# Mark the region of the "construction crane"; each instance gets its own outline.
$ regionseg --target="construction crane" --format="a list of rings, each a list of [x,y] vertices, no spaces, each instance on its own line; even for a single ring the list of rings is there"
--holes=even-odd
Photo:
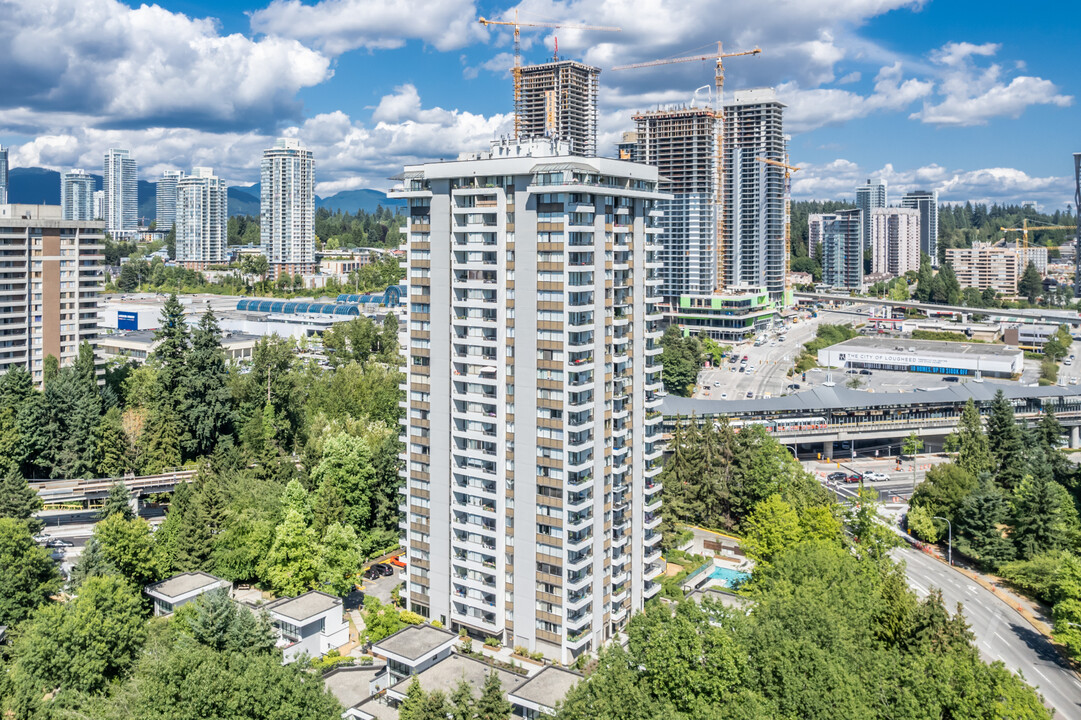
[[[515,137],[520,137],[521,93],[521,70],[520,27],[527,27],[588,30],[611,32],[621,32],[621,27],[605,26],[595,26],[579,24],[540,22],[519,22],[518,13],[515,9],[515,16],[513,21],[494,20],[480,17],[477,22],[486,27],[493,25],[512,26],[514,41],[514,61],[512,72],[514,89],[515,127]]]
[[[1072,225],[1068,226],[1062,225],[1049,225],[1029,226],[1027,218],[1022,219],[1022,227],[1018,228],[1012,228],[1000,227],[1000,231],[1005,232],[1022,232],[1022,246],[1024,258],[1027,263],[1028,260],[1028,236],[1029,230],[1072,230],[1076,231],[1076,226]]]
[[[790,160],[786,153],[785,162],[760,157],[755,160],[768,165],[784,168],[784,190],[785,242],[785,262],[790,264],[791,252],[791,230],[790,223],[791,201],[791,174],[800,170],[800,167],[789,165]],[[786,270],[785,275],[786,289],[790,287],[790,275]]]
[[[724,58],[761,54],[761,50],[757,47],[750,50],[728,53],[724,53],[722,43],[718,41],[716,53],[660,59],[656,60],[613,67],[612,71],[644,68],[685,62],[715,60],[715,74],[714,117],[719,123],[716,144],[717,151],[716,160],[716,199],[715,204],[717,215],[717,241],[716,239],[718,285],[724,286],[727,272],[724,250],[724,223],[722,210],[723,202],[723,145],[724,141],[723,114]]]

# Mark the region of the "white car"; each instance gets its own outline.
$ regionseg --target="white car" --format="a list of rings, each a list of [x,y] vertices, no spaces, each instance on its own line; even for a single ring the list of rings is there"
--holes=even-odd
[[[867,482],[880,482],[889,481],[890,478],[889,474],[872,471],[863,474],[863,479]]]
[[[722,384],[718,381],[715,381],[713,385],[715,387],[720,387],[721,385]]]

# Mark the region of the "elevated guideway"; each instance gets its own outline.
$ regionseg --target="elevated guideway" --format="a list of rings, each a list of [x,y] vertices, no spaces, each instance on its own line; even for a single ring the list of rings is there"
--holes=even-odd
[[[1073,311],[1046,309],[1000,309],[957,306],[873,298],[859,297],[843,294],[804,292],[794,292],[793,296],[798,300],[808,300],[820,302],[847,303],[897,308],[911,308],[930,313],[953,313],[966,316],[975,314],[998,318],[1007,321],[1067,324],[1075,328],[1081,327],[1081,314]]]
[[[178,468],[154,475],[83,479],[65,479],[29,482],[35,488],[43,502],[45,511],[53,510],[76,505],[84,507],[94,502],[103,500],[108,494],[110,489],[117,481],[122,480],[132,496],[132,502],[137,512],[140,498],[157,493],[172,492],[178,484],[191,482],[197,473],[197,468]]]
[[[834,442],[878,441],[884,444],[897,444],[914,432],[921,438],[942,438],[955,430],[965,403],[972,398],[982,416],[988,414],[996,391],[1001,390],[1013,407],[1017,421],[1037,422],[1049,409],[1069,432],[1071,448],[1081,448],[1081,386],[1030,387],[1014,384],[970,381],[930,390],[899,392],[868,392],[837,386],[824,386],[782,397],[744,400],[706,400],[666,396],[661,406],[667,433],[678,418],[704,420],[725,418],[737,429],[749,424],[761,424],[782,443],[799,451],[820,452],[826,459],[833,456]]]

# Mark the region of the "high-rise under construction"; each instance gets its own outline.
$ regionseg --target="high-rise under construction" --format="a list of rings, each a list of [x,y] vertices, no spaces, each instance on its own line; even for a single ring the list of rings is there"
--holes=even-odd
[[[660,252],[662,285],[660,293],[672,303],[679,295],[712,293],[717,287],[716,143],[719,125],[713,109],[687,107],[640,113],[634,116],[637,125],[636,160],[658,168],[661,191],[672,195],[671,199],[663,202],[664,249]]]
[[[520,89],[516,102],[519,137],[525,139],[546,137],[569,142],[571,154],[589,157],[596,156],[597,100],[600,69],[570,60],[560,60],[543,64],[523,66],[520,70]]]

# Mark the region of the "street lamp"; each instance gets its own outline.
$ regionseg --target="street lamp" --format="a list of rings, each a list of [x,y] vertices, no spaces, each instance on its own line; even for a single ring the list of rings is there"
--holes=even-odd
[[[948,525],[948,562],[952,567],[952,524],[949,519],[939,516],[933,516],[933,519],[940,519],[946,521]]]

